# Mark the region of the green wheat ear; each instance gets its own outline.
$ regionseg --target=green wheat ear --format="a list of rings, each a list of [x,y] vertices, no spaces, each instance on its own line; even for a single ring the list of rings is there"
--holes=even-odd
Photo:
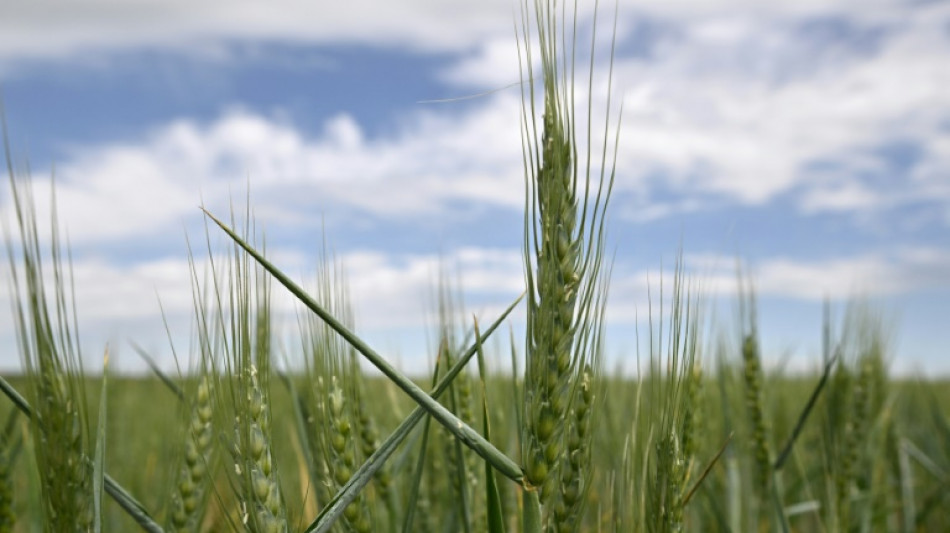
[[[75,334],[75,310],[66,291],[72,291],[71,269],[65,271],[56,215],[55,191],[52,195],[52,232],[48,255],[43,249],[37,227],[35,206],[29,179],[20,183],[14,172],[9,146],[5,144],[10,182],[21,247],[15,251],[9,228],[3,225],[16,301],[14,319],[20,351],[29,377],[34,415],[32,419],[35,451],[45,509],[46,531],[92,531],[96,517],[90,449],[90,431],[87,402],[82,383],[83,375],[81,356]],[[48,291],[44,278],[51,273],[53,279],[52,291]],[[50,261],[50,271],[43,261]]]
[[[211,286],[205,293],[195,277],[196,300],[200,300],[199,295],[208,294],[210,308],[206,311],[199,305],[199,335],[206,364],[213,369],[217,364],[222,370],[212,373],[216,381],[211,383],[208,393],[213,394],[214,412],[198,412],[199,417],[210,415],[219,420],[228,433],[223,437],[233,463],[229,470],[231,487],[240,504],[239,521],[245,530],[254,533],[276,533],[288,531],[286,507],[272,445],[273,436],[270,385],[272,352],[271,297],[269,279],[236,244],[228,261],[216,269],[214,255],[209,253],[211,274],[208,282]],[[244,233],[256,237],[250,215],[246,213]],[[236,528],[234,517],[228,517]]]
[[[533,5],[541,63],[542,114],[539,139],[532,67],[532,37],[526,21],[531,7],[523,4],[522,34],[524,49],[523,80],[527,71],[522,111],[526,196],[524,235],[525,270],[528,298],[527,337],[522,438],[522,457],[528,486],[539,489],[541,505],[562,510],[573,506],[573,490],[579,480],[563,479],[562,466],[571,472],[571,448],[564,440],[578,437],[577,425],[588,415],[573,415],[578,396],[596,395],[590,377],[584,392],[584,370],[599,368],[605,284],[602,268],[605,211],[613,181],[613,169],[607,169],[606,144],[599,158],[600,175],[592,175],[592,156],[588,140],[586,161],[579,161],[574,112],[574,35],[562,35],[567,29],[555,2],[536,0]]]
[[[379,445],[374,423],[369,414],[361,393],[363,378],[356,355],[348,344],[325,323],[309,313],[302,324],[308,379],[312,385],[312,396],[317,400],[314,408],[320,419],[313,438],[310,443],[311,451],[319,470],[316,477],[322,480],[321,492],[331,495],[338,493],[350,480],[366,457],[375,452]],[[317,274],[316,298],[349,326],[354,322],[346,287],[346,281],[342,266],[324,255]],[[372,514],[365,495],[361,494],[344,509],[342,525],[346,531],[361,533],[373,530]],[[376,475],[377,487],[385,498],[391,481],[387,469],[381,468]]]
[[[204,515],[211,478],[209,472],[213,451],[213,436],[212,421],[214,410],[214,394],[212,382],[207,375],[202,375],[191,401],[191,410],[185,437],[185,448],[175,488],[170,499],[168,516],[166,520],[166,530],[174,532],[198,532]]]

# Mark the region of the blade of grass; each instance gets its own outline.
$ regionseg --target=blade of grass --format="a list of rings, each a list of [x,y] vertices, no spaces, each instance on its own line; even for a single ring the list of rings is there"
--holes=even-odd
[[[417,385],[400,372],[348,328],[329,313],[300,287],[229,227],[202,207],[202,211],[276,279],[307,307],[316,314],[394,383],[405,392],[459,440],[492,464],[495,468],[514,481],[521,482],[522,474],[520,467],[506,455],[484,439],[481,435],[428,395]]]
[[[908,533],[914,531],[915,523],[916,510],[914,491],[915,481],[907,447],[904,439],[901,439],[898,448],[898,468],[900,479],[900,487],[903,522],[903,531]]]
[[[788,520],[787,512],[782,500],[781,479],[780,472],[774,472],[772,478],[770,485],[770,491],[772,498],[775,514],[775,519],[778,523],[782,533],[790,533],[790,526]]]
[[[93,466],[94,514],[94,533],[102,533],[102,505],[103,479],[105,458],[106,436],[107,406],[107,391],[108,371],[109,351],[107,345],[105,350],[102,375],[102,380],[96,436],[95,454]]]
[[[119,484],[106,473],[103,472],[104,489],[121,508],[145,531],[152,533],[164,533],[163,529],[151,516],[142,504],[140,503]]]
[[[422,440],[420,451],[412,478],[409,499],[406,509],[406,513],[403,526],[403,533],[409,533],[413,531],[413,525],[420,487],[427,453],[428,441],[431,418],[427,416],[424,424]],[[435,367],[432,378],[432,385],[433,387],[438,383],[439,368],[442,358],[442,350],[440,349],[437,356]]]
[[[129,343],[136,352],[147,364],[155,375],[177,396],[180,401],[185,401],[184,393],[180,387],[166,374],[160,369],[153,359],[143,348],[133,341]]]
[[[730,433],[718,452],[704,469],[699,477],[683,498],[682,506],[685,507],[707,476],[726,450],[734,434]]]
[[[835,353],[826,363],[821,377],[800,415],[796,424],[784,447],[773,465],[773,470],[778,471],[782,469],[787,459],[791,452],[793,446],[800,434],[806,421],[826,384],[831,374],[832,367],[837,359],[838,353]]]
[[[471,533],[471,503],[469,500],[469,492],[466,487],[468,480],[467,475],[467,471],[461,443],[460,439],[454,439],[452,451],[457,469],[457,475],[455,475],[456,489],[459,496],[459,507],[461,511],[461,518],[464,533]],[[455,387],[450,387],[449,392],[449,404],[453,412],[458,412],[458,395]]]
[[[418,504],[419,491],[427,454],[428,439],[430,431],[431,417],[427,416],[424,424],[422,440],[420,447],[420,453],[413,475],[409,498],[406,509],[406,513],[403,528],[403,533],[411,533],[413,531],[413,525],[415,517],[415,511]]]
[[[316,532],[321,533],[328,531],[346,507],[372,479],[375,474],[426,413],[422,406],[417,406],[382,444],[364,463],[338,493],[332,499],[306,530],[306,533]],[[473,345],[463,353],[449,371],[440,379],[438,384],[432,392],[432,398],[437,399],[448,387],[456,376],[461,372],[477,351],[477,346]],[[485,340],[489,337],[523,299],[523,293],[507,308],[485,332]]]
[[[319,481],[317,468],[309,432],[305,421],[308,414],[305,414],[303,410],[307,408],[291,377],[286,372],[280,371],[278,376],[284,384],[288,391],[293,408],[294,421],[301,451],[304,457],[311,483],[315,484]]]
[[[948,473],[930,457],[918,447],[908,438],[904,438],[903,443],[909,455],[921,466],[928,472],[938,479],[943,479],[948,477]]]
[[[513,329],[509,328],[510,346],[510,353],[512,368],[512,375],[511,379],[512,387],[512,391],[514,402],[514,409],[516,428],[522,428],[522,411],[521,407],[523,399],[519,389],[518,378],[521,374],[518,369],[517,360],[517,351]],[[516,430],[518,449],[522,449],[521,432]]]
[[[505,528],[501,500],[493,470],[489,464],[485,461],[486,496],[487,508],[487,528],[490,533],[505,533]],[[483,432],[486,439],[491,441],[490,423],[486,382],[487,378],[481,336],[477,319],[473,317],[475,338],[477,349],[477,359],[480,381],[482,388]]]

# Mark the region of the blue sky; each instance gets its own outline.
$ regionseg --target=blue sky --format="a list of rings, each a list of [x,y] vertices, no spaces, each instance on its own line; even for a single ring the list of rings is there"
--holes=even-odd
[[[132,338],[171,365],[159,307],[161,300],[180,351],[186,351],[192,301],[184,234],[201,243],[203,232],[199,203],[222,215],[251,188],[251,203],[275,261],[302,280],[312,277],[324,227],[331,245],[346,264],[360,331],[411,371],[422,371],[432,327],[431,296],[440,260],[459,273],[469,310],[488,320],[520,292],[523,185],[519,123],[518,55],[514,30],[517,0],[313,3],[303,2],[87,2],[54,3],[45,0],[0,6],[0,86],[17,161],[29,161],[37,187],[45,187],[55,166],[60,217],[72,241],[80,324],[88,358],[111,340],[121,369],[141,368],[126,341]],[[892,341],[893,369],[903,373],[950,373],[950,93],[950,6],[947,2],[857,1],[754,2],[743,0],[619,1],[611,115],[623,101],[609,242],[615,257],[609,307],[609,356],[631,368],[637,318],[646,315],[647,287],[669,273],[682,246],[685,269],[701,283],[721,326],[731,333],[736,258],[744,261],[760,296],[761,333],[771,362],[808,370],[819,360],[822,298],[829,297],[839,317],[850,300],[863,297],[884,318]],[[592,102],[595,148],[603,143],[612,5],[602,5],[592,90],[579,86],[578,99]],[[2,320],[0,369],[19,368],[11,322]],[[591,5],[579,7],[581,42],[590,42]],[[9,217],[9,192],[2,193],[0,211]]]

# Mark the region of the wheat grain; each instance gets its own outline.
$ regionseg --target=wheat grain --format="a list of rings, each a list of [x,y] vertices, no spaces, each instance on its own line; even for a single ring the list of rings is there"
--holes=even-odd
[[[754,471],[754,477],[759,494],[766,494],[771,478],[771,463],[762,397],[762,372],[758,344],[754,334],[750,333],[745,336],[742,347],[742,354],[744,365],[743,375],[746,395],[746,408],[750,423],[753,456],[756,467]]]
[[[186,433],[184,454],[175,489],[172,493],[166,526],[167,530],[173,532],[195,532],[199,531],[205,508],[210,480],[208,468],[212,460],[213,444],[212,434],[213,400],[214,396],[210,380],[204,375],[197,386]]]

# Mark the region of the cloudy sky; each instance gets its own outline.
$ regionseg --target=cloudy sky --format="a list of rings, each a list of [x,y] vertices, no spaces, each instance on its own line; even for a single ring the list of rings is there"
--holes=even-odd
[[[0,85],[15,161],[28,164],[40,192],[55,170],[60,217],[72,244],[78,310],[86,357],[94,360],[110,340],[122,369],[142,368],[127,342],[132,338],[170,365],[171,355],[159,308],[160,299],[180,353],[186,353],[192,302],[185,235],[203,255],[204,229],[199,204],[225,216],[232,201],[242,206],[249,185],[252,208],[275,261],[298,279],[311,280],[324,234],[347,268],[359,328],[379,349],[411,371],[423,370],[431,328],[432,292],[441,261],[461,277],[467,309],[486,322],[522,291],[521,229],[524,194],[519,127],[519,62],[514,31],[518,0],[440,0],[309,2],[43,0],[0,4]],[[608,243],[615,258],[609,312],[609,359],[633,366],[636,320],[647,316],[647,288],[669,274],[681,248],[686,269],[703,288],[717,319],[731,335],[736,261],[742,260],[760,296],[760,327],[770,361],[811,369],[819,359],[822,299],[829,297],[838,316],[854,298],[864,298],[882,318],[892,342],[893,368],[903,373],[950,372],[950,54],[950,2],[919,0],[824,0],[757,2],[746,0],[619,1],[611,114],[623,103]],[[578,86],[582,120],[591,101],[595,149],[602,141],[607,108],[609,35],[615,8],[609,0],[601,6],[592,83]],[[0,320],[0,370],[20,368],[10,320]],[[579,7],[579,38],[587,58],[593,18],[590,4]],[[4,185],[0,211],[9,218],[10,192]],[[9,287],[4,284],[2,311],[9,312]]]

